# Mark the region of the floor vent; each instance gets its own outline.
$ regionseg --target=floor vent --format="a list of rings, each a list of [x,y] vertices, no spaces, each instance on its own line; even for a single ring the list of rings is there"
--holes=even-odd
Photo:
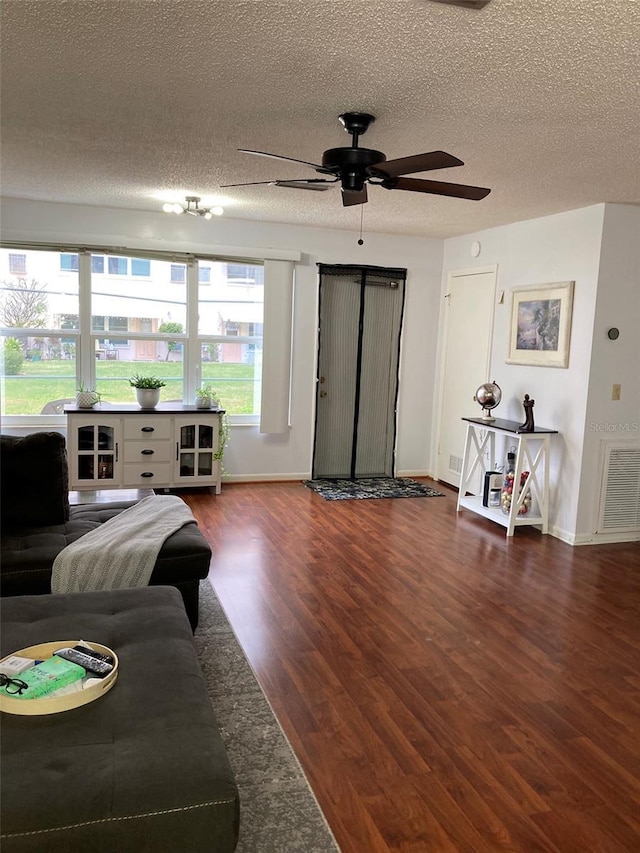
[[[606,443],[604,449],[603,470],[598,531],[604,533],[640,532],[640,443]]]

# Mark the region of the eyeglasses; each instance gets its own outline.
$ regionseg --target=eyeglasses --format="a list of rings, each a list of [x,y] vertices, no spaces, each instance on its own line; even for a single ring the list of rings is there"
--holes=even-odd
[[[15,678],[11,678],[0,672],[0,687],[4,687],[7,694],[12,695],[21,695],[29,686],[25,681]]]

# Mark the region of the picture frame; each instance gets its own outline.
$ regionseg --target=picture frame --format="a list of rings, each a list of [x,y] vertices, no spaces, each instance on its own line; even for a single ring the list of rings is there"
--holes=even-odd
[[[546,284],[513,288],[511,292],[511,304],[509,349],[506,363],[534,366],[568,368],[569,359],[573,301],[574,281],[565,281]]]

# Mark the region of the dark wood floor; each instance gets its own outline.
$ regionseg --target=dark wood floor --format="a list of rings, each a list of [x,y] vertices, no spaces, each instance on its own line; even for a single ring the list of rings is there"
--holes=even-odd
[[[508,541],[504,529],[466,511],[457,516],[453,489],[440,498],[327,502],[300,483],[225,485],[220,496],[198,493],[185,495],[213,549],[211,579],[224,608],[299,759],[344,853],[455,851],[557,851],[561,853],[640,851],[640,543],[574,548],[531,529],[521,529]]]

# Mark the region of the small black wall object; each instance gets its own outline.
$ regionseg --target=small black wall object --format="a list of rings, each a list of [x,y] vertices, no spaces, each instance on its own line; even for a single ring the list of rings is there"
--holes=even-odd
[[[534,423],[533,408],[535,401],[530,399],[528,394],[525,394],[523,404],[525,411],[525,422],[519,426],[517,431],[518,433],[533,432],[535,428]]]

